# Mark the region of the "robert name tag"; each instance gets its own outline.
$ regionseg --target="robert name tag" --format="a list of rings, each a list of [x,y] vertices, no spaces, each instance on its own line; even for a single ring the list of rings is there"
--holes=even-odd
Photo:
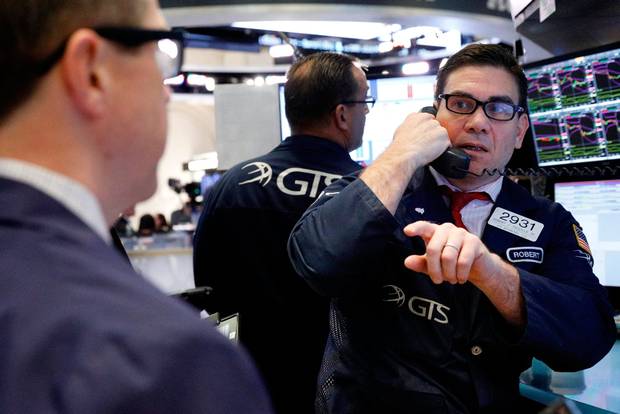
[[[499,207],[496,207],[494,211],[487,223],[488,224],[510,233],[531,241],[536,241],[544,227],[542,223]]]
[[[544,251],[542,248],[534,246],[526,246],[522,247],[515,247],[507,249],[506,254],[508,260],[513,263],[524,262],[530,262],[535,263],[542,264],[544,255]]]

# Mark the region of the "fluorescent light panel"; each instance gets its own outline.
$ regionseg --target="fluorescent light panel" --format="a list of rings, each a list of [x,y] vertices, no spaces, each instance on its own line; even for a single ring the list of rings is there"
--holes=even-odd
[[[288,44],[281,44],[279,45],[275,45],[270,47],[269,49],[269,53],[271,57],[276,58],[280,58],[293,56],[294,52],[294,50],[292,46]]]
[[[232,23],[233,27],[262,30],[318,35],[323,36],[347,38],[365,40],[373,39],[400,30],[401,26],[397,24],[388,24],[372,22],[329,21],[244,21]]]
[[[197,155],[194,159],[190,160],[187,165],[188,170],[193,172],[197,171],[201,171],[213,169],[217,169],[218,165],[218,158],[216,152],[210,152],[206,153]]]
[[[170,78],[164,80],[164,84],[169,85],[181,85],[185,82],[185,78],[183,74],[180,74],[180,75]]]
[[[418,61],[420,62],[415,62],[404,64],[402,67],[402,73],[405,75],[417,75],[426,74],[430,70],[430,66],[428,62],[424,61]]]

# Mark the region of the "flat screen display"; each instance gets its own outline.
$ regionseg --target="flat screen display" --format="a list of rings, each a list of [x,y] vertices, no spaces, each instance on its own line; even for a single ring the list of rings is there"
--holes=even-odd
[[[542,167],[620,159],[620,42],[602,48],[557,57],[536,63],[523,65],[528,81],[528,104],[533,137],[538,164]]]
[[[431,76],[418,76],[376,79],[369,80],[369,94],[376,98],[376,103],[367,115],[362,146],[358,149],[351,152],[352,159],[363,165],[369,165],[382,153],[392,140],[393,135],[396,129],[410,113],[419,111],[422,107],[432,105],[434,95],[435,75]],[[281,85],[280,94],[281,138],[284,139],[290,135],[290,128],[285,116],[284,89]]]
[[[603,286],[620,287],[620,179],[604,180],[561,182],[554,183],[554,199],[572,213],[582,227],[594,257],[594,271]]]

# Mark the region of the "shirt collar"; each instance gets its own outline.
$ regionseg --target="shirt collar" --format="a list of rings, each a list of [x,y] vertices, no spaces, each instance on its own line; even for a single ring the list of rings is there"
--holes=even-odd
[[[22,161],[0,157],[0,176],[32,186],[60,203],[79,218],[109,244],[111,239],[100,205],[94,194],[81,184],[67,177],[40,166]]]
[[[485,192],[489,195],[493,202],[495,202],[501,190],[503,181],[502,176],[498,175],[497,179],[491,182],[477,188],[470,190],[472,191],[481,192]],[[444,185],[454,191],[463,191],[450,183],[444,176],[437,172],[434,168],[430,167],[429,169],[434,178],[438,185]]]

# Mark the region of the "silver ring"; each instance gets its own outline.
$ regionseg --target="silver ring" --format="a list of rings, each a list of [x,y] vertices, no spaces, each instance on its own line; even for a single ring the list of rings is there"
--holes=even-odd
[[[455,249],[457,252],[457,254],[460,250],[459,248],[451,244],[446,243],[444,246],[444,250],[447,246],[448,247]]]

